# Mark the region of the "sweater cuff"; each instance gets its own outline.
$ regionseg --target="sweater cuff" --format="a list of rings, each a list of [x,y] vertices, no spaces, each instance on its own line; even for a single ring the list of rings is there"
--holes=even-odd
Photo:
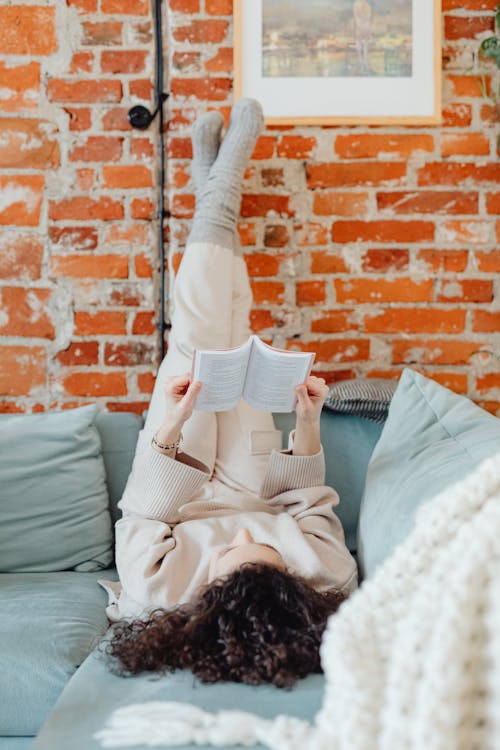
[[[141,504],[141,514],[153,519],[174,522],[177,508],[182,504],[188,501],[193,495],[209,478],[209,473],[161,453],[150,447],[144,459],[144,492]]]
[[[274,450],[271,454],[267,472],[261,487],[261,496],[266,499],[271,498],[286,491],[324,485],[326,472],[323,446],[317,454],[306,456],[297,456],[292,454],[290,450],[281,452]]]

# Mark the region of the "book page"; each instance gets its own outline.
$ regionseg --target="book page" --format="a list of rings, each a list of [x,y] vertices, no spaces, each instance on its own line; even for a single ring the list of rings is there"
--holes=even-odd
[[[243,346],[234,349],[216,350],[196,350],[194,354],[192,373],[193,380],[200,380],[203,384],[197,397],[194,408],[201,411],[226,411],[235,407],[240,401],[252,343],[251,337]]]
[[[311,353],[282,351],[268,346],[254,335],[247,374],[243,390],[243,397],[252,406],[260,411],[287,412],[293,411],[296,401],[295,386],[304,382],[309,375],[315,355]]]

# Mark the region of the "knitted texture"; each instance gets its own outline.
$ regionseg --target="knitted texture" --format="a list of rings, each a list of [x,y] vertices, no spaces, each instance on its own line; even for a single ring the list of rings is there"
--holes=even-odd
[[[386,420],[390,404],[398,383],[392,380],[384,379],[371,379],[360,378],[334,383],[330,388],[329,393],[325,401],[324,409],[363,417],[382,423]]]
[[[491,750],[500,747],[500,505],[500,453],[484,461],[475,471],[419,508],[412,533],[330,619],[322,642],[321,655],[325,676],[324,702],[312,725],[285,715],[272,720],[228,710],[214,715],[177,703],[144,704],[121,708],[111,716],[108,726],[96,736],[106,748],[137,744],[173,745],[191,743],[217,745],[259,743],[275,750]],[[157,731],[160,716],[164,731]]]

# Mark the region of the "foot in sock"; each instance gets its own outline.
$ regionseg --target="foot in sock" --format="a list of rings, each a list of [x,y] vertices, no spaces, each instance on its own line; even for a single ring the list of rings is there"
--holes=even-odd
[[[193,127],[192,136],[193,153],[192,170],[197,195],[199,196],[204,187],[211,168],[217,157],[220,145],[221,132],[224,122],[222,115],[218,112],[213,111],[202,114],[196,121]]]
[[[241,183],[256,142],[264,126],[264,120],[260,104],[255,100],[244,98],[233,107],[228,130],[220,146],[218,154],[209,172],[207,180],[199,195],[193,226],[189,242],[211,242],[233,248],[237,252],[238,242],[236,228],[241,200]]]

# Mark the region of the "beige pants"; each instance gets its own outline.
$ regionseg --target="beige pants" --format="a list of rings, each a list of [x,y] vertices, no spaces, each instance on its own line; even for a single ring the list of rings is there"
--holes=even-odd
[[[209,243],[195,243],[187,246],[173,286],[172,327],[169,337],[167,353],[160,367],[151,401],[144,431],[148,437],[157,430],[166,412],[164,390],[166,376],[183,374],[191,371],[194,348],[210,349],[234,347],[243,344],[250,336],[249,319],[252,297],[245,261],[227,248]],[[204,463],[213,477],[233,489],[258,492],[267,466],[269,454],[272,448],[281,449],[281,432],[275,429],[272,414],[256,411],[242,400],[236,408],[226,412],[215,413],[195,411],[183,427],[183,441],[181,449]]]

